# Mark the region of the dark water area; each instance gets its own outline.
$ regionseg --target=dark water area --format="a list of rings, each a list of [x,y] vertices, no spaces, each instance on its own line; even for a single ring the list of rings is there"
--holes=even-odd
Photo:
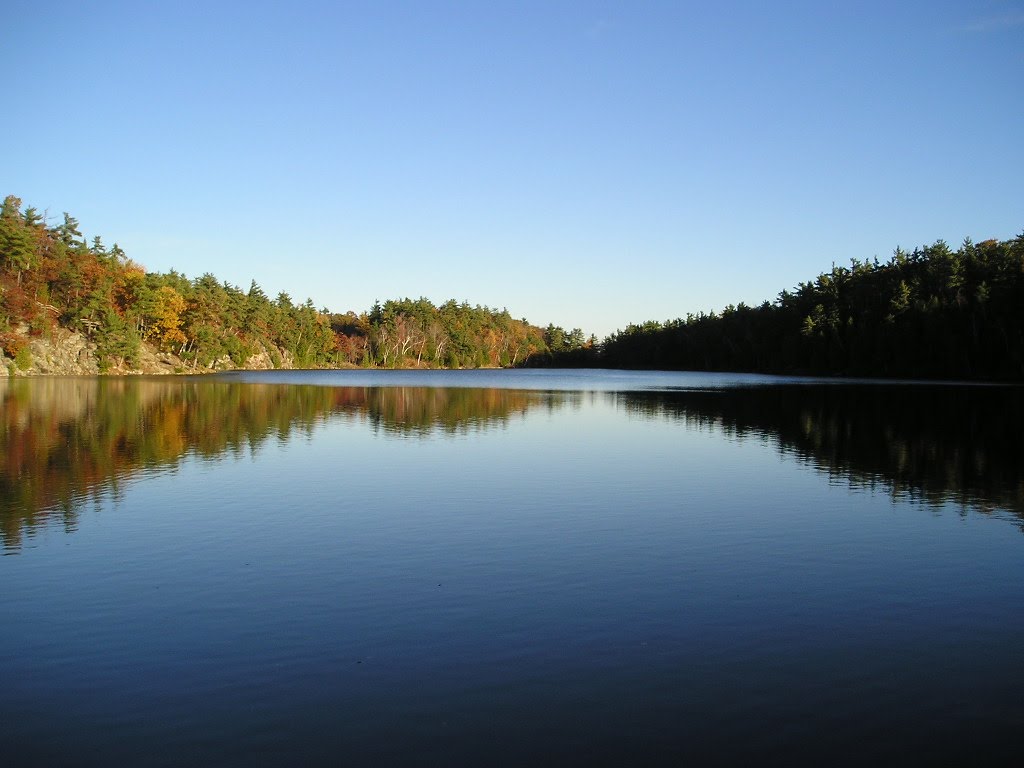
[[[81,378],[2,381],[0,393],[0,747],[8,765],[576,764],[788,764],[1017,765],[1024,740],[1024,409],[1021,388],[622,371],[250,372],[197,379]]]

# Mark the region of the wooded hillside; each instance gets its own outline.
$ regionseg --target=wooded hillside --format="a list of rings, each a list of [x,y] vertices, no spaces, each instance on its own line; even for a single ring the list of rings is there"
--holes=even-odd
[[[849,267],[838,266],[758,307],[728,306],[719,313],[689,315],[680,319],[631,325],[605,340],[598,361],[608,367],[716,370],[868,376],[982,379],[1024,379],[1024,235],[1006,241],[988,240],[977,244],[967,241],[955,251],[942,242],[907,253],[898,249],[888,262],[854,260]]]
[[[76,220],[67,214],[54,225],[12,195],[0,207],[0,350],[20,368],[30,365],[29,341],[65,328],[87,336],[101,370],[134,368],[143,344],[173,355],[183,371],[254,365],[308,367],[440,367],[451,368],[546,365],[738,371],[863,376],[1017,380],[1024,377],[1024,235],[1008,241],[966,242],[955,251],[941,241],[908,253],[898,249],[888,262],[854,260],[849,267],[837,266],[759,306],[728,306],[722,311],[630,325],[599,343],[579,329],[539,328],[502,310],[450,300],[437,306],[426,298],[388,300],[362,312],[333,313],[281,293],[271,300],[254,280],[246,291],[207,274],[191,279],[174,271],[164,274],[147,272],[116,245],[107,248],[98,236],[87,243]]]
[[[65,213],[60,224],[50,225],[34,207],[22,208],[22,200],[8,195],[0,210],[0,349],[21,366],[28,365],[28,339],[50,335],[58,326],[83,333],[94,345],[100,369],[133,367],[143,343],[178,356],[187,369],[208,369],[222,364],[243,367],[256,355],[269,355],[275,368],[285,356],[297,367],[379,366],[466,367],[519,365],[529,358],[568,348],[565,339],[582,341],[582,331],[567,332],[553,325],[544,330],[503,311],[452,300],[436,306],[425,298],[390,300],[362,313],[335,314],[307,302],[297,303],[284,291],[271,300],[254,280],[246,291],[207,274],[191,279],[174,271],[165,274],[148,272],[115,244],[108,248],[98,236],[87,243],[76,219]]]

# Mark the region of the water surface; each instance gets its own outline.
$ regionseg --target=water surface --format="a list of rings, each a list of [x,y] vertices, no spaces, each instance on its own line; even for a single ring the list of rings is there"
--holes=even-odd
[[[0,382],[0,579],[0,743],[16,764],[254,765],[499,762],[788,764],[793,761],[1014,764],[1021,746],[1024,620],[1024,496],[1020,389],[632,372],[352,372],[245,373],[196,379],[43,379]]]

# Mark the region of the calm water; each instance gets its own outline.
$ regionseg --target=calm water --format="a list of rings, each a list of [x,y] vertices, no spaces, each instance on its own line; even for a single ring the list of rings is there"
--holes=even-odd
[[[793,764],[1018,764],[1024,745],[1024,401],[1018,388],[831,382],[707,374],[595,372],[352,372],[251,373],[201,378],[0,380],[0,754],[5,765],[591,764]]]

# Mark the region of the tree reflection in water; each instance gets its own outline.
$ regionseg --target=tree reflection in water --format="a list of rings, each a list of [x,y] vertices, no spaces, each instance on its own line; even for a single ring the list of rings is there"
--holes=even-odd
[[[893,496],[935,504],[952,502],[983,511],[1007,510],[1024,521],[1024,444],[1020,437],[1024,428],[1024,391],[1020,387],[925,384],[871,384],[819,383],[735,388],[694,392],[644,394],[620,393],[613,396],[625,409],[651,417],[677,420],[691,427],[720,430],[726,437],[768,439],[781,451],[852,487],[884,488]]]
[[[258,451],[267,440],[309,436],[328,419],[349,418],[377,432],[413,438],[492,430],[535,408],[579,407],[581,393],[430,387],[337,387],[241,383],[208,377],[163,379],[115,378],[4,380],[0,384],[0,540],[5,550],[20,548],[24,534],[52,521],[74,530],[77,513],[89,499],[117,495],[124,480],[140,472],[171,468],[189,456],[213,458]],[[1024,412],[1019,388],[923,385],[836,384],[742,387],[703,391],[605,393],[602,397],[618,409],[650,419],[678,421],[682,426],[720,431],[726,438],[772,440],[780,451],[857,487],[882,487],[894,496],[940,503],[951,501],[983,511],[1006,510],[1024,520],[1024,449],[1021,442]]]
[[[77,512],[87,500],[109,494],[116,498],[123,480],[143,471],[174,467],[186,456],[209,458],[255,452],[271,438],[286,441],[295,436],[310,436],[319,424],[343,414],[366,422],[374,430],[413,436],[439,431],[450,434],[499,426],[543,396],[536,392],[403,387],[398,388],[330,387],[241,383],[202,378],[63,378],[4,381],[0,386],[0,538],[5,549],[20,547],[23,533],[48,522],[60,522],[69,530],[75,529]]]

